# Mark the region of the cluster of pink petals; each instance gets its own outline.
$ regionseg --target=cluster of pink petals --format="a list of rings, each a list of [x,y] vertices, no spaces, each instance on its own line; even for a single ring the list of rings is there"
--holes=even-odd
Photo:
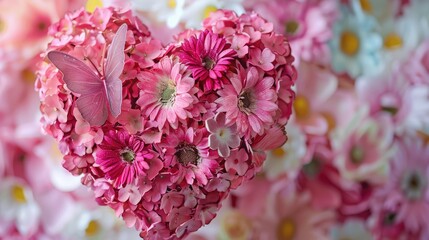
[[[46,53],[53,50],[62,51],[83,60],[89,59],[94,63],[103,62],[103,49],[107,49],[118,27],[125,23],[128,27],[125,49],[125,63],[122,75],[122,112],[117,119],[110,115],[105,124],[99,127],[89,125],[76,107],[77,96],[65,86],[61,74],[55,66],[47,61],[41,64],[36,85],[40,95],[43,127],[46,132],[56,138],[64,155],[63,167],[75,175],[82,175],[82,183],[93,189],[98,203],[112,207],[118,216],[122,217],[128,226],[133,226],[147,239],[180,239],[212,221],[229,192],[255,176],[265,158],[263,151],[280,147],[286,140],[284,127],[290,117],[294,95],[292,88],[296,78],[290,46],[284,37],[273,32],[273,25],[254,13],[238,16],[230,11],[217,11],[204,21],[203,30],[187,31],[177,36],[178,42],[163,47],[159,41],[151,37],[147,27],[127,11],[119,13],[110,8],[99,8],[92,14],[80,10],[66,16],[51,27],[49,33],[53,38]]]

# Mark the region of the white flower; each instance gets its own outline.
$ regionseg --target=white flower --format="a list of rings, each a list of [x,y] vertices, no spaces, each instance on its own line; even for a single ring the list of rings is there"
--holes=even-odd
[[[63,156],[59,149],[59,146],[57,142],[51,138],[45,137],[43,143],[39,145],[35,148],[34,152],[39,158],[43,163],[48,171],[49,175],[48,177],[53,186],[57,189],[64,192],[71,192],[76,190],[80,188],[84,188],[81,183],[81,176],[73,176],[70,172],[63,168],[62,164]]]
[[[358,1],[354,0],[353,4],[359,5],[359,6],[365,14],[373,16],[379,21],[382,22],[390,18],[395,15],[398,11],[400,7],[400,1],[384,0],[360,0]]]
[[[399,60],[407,58],[410,52],[417,47],[420,42],[422,38],[422,32],[418,26],[420,22],[413,16],[403,16],[394,20],[393,15],[392,18],[388,19],[381,24],[380,29],[380,33],[383,39],[383,48],[382,55],[383,59],[386,63],[386,65],[390,66],[394,63],[397,63]]]
[[[107,207],[98,207],[94,210],[85,209],[82,205],[77,210],[75,216],[70,221],[62,232],[62,236],[72,239],[99,240],[106,240],[110,239],[119,240],[123,239],[125,240],[140,239],[139,234],[136,230],[127,228],[123,222],[116,217],[113,210]]]
[[[185,4],[185,0],[155,0],[157,1],[149,0],[132,0],[131,2],[133,10],[139,11],[143,11],[150,19],[154,19],[158,22],[167,23],[167,27],[173,28],[177,26],[181,20],[184,13],[183,10]]]
[[[351,122],[348,127],[341,129],[337,129],[330,135],[333,149],[336,154],[334,163],[339,170],[341,175],[346,179],[354,181],[370,181],[374,183],[382,183],[386,180],[389,168],[388,161],[394,152],[392,145],[393,141],[393,126],[391,120],[386,116],[377,116],[377,118],[372,118],[367,115],[367,108],[362,108]]]
[[[271,151],[267,152],[267,158],[264,164],[264,171],[266,175],[269,179],[273,179],[277,178],[280,174],[287,174],[293,177],[297,172],[302,165],[302,159],[306,152],[306,136],[292,120],[286,125],[286,130],[288,137],[288,141],[281,147]]]
[[[331,234],[332,240],[341,240],[345,239],[350,240],[372,240],[373,238],[370,231],[365,227],[364,222],[364,221],[357,219],[350,219],[341,225],[338,225],[333,228]]]
[[[417,26],[409,26],[409,28],[414,28],[419,29],[419,30],[422,35],[422,39],[426,39],[429,35],[429,14],[427,13],[429,8],[429,1],[425,0],[413,0],[412,2],[411,0],[409,6],[405,8],[404,13],[404,17],[410,17],[415,19],[418,24]]]
[[[36,230],[38,226],[41,213],[39,207],[33,197],[31,190],[22,182],[17,179],[11,178],[4,178],[0,183],[0,222],[4,222],[16,225],[18,231],[24,236]]]
[[[411,104],[410,108],[410,112],[406,118],[402,129],[399,130],[414,132],[415,130],[419,131],[423,131],[427,130],[427,126],[429,126],[429,90],[427,86],[421,86],[418,85],[414,86],[410,86],[409,89],[410,102]]]
[[[203,19],[209,16],[211,12],[215,11],[219,9],[226,9],[235,11],[238,15],[244,13],[244,8],[242,4],[242,0],[188,0],[184,11],[182,20],[187,28],[201,28]]]
[[[353,11],[343,8],[342,11],[342,16],[335,24],[333,30],[333,37],[329,44],[331,49],[332,59],[332,67],[335,71],[340,73],[347,72],[350,76],[355,77],[365,74],[366,75],[370,75],[375,74],[381,71],[383,66],[381,60],[380,52],[382,45],[382,39],[376,31],[377,22],[374,18],[363,13],[359,5],[353,4],[354,8]]]

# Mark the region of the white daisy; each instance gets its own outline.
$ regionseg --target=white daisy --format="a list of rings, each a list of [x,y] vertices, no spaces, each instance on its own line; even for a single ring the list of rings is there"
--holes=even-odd
[[[33,197],[31,190],[21,181],[17,179],[11,178],[4,178],[0,183],[0,222],[4,222],[14,224],[21,235],[25,236],[25,235],[29,234],[37,229],[39,223],[41,212],[39,207],[37,203]]]
[[[177,26],[182,18],[184,13],[183,9],[185,5],[185,0],[159,0],[155,1],[149,0],[131,0],[132,9],[137,11],[141,11],[151,19],[153,19],[158,22],[167,23],[167,27],[173,28]]]
[[[244,13],[244,8],[242,4],[242,0],[203,0],[205,1],[197,0],[188,0],[184,11],[182,20],[185,24],[187,28],[200,28],[202,24],[203,19],[209,16],[211,12],[213,12],[219,9],[226,9],[235,11],[238,15]]]
[[[344,224],[339,224],[333,227],[331,233],[332,240],[345,240],[343,239],[352,240],[372,240],[373,238],[370,231],[367,228],[364,221],[358,219],[354,219],[352,218],[343,223]]]

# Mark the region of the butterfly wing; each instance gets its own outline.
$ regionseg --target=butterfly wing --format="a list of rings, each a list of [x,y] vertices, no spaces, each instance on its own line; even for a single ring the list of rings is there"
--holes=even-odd
[[[107,101],[107,97],[104,90],[102,91],[96,92],[89,94],[82,95],[77,99],[76,103],[78,108],[81,113],[83,118],[88,122],[89,122],[91,126],[100,126],[106,122],[108,115]]]
[[[52,51],[48,53],[48,58],[63,74],[63,79],[67,85],[68,88],[72,91],[79,94],[88,94],[100,91],[104,89],[104,85],[100,77],[96,75],[92,69],[88,67],[85,63],[78,59],[68,54],[62,52],[56,51]]]
[[[82,115],[83,118],[93,126],[98,126],[103,124],[107,118],[107,97],[106,95],[103,81],[82,61],[68,54],[57,51],[52,51],[48,53],[48,58],[63,74],[63,79],[70,90],[81,95],[77,101],[77,106]]]
[[[104,74],[105,74],[106,88],[106,93],[112,115],[116,117],[121,113],[122,95],[122,82],[119,77],[122,73],[124,66],[125,57],[124,50],[126,38],[127,29],[127,25],[123,24],[119,28],[114,37],[108,51]]]

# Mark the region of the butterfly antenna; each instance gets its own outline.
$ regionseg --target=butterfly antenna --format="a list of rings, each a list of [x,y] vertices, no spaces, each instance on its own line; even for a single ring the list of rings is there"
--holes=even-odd
[[[86,57],[84,58],[89,61],[94,68],[95,68],[99,75],[99,77],[102,77],[103,76],[100,72],[96,66],[92,61],[90,58]]]

